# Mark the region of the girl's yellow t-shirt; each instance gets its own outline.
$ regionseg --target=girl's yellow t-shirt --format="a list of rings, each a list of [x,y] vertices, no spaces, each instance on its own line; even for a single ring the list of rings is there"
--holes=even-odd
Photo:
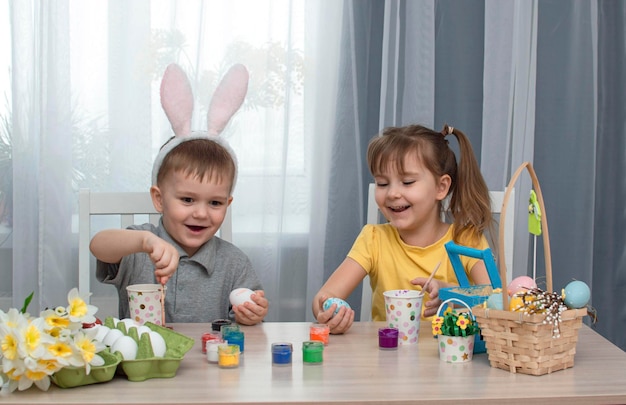
[[[377,321],[385,321],[385,309],[383,292],[396,289],[407,289],[420,290],[422,287],[411,284],[411,280],[418,277],[428,277],[441,260],[441,264],[434,279],[444,282],[458,284],[452,265],[448,258],[444,244],[452,240],[453,230],[452,224],[445,235],[432,245],[425,247],[419,247],[408,245],[402,241],[396,228],[388,224],[365,225],[353,245],[348,256],[360,264],[370,276],[370,282],[372,290],[372,320]],[[481,259],[462,256],[460,258],[468,278],[470,269]],[[460,240],[458,244],[482,250],[489,247],[486,238],[482,235],[479,246],[469,244],[468,240]],[[426,295],[423,302],[428,301],[430,297]]]

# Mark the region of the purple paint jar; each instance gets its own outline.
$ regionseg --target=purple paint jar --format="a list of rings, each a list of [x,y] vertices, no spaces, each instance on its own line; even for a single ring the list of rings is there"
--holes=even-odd
[[[378,330],[379,344],[379,348],[385,350],[392,350],[397,349],[398,345],[398,335],[399,333],[397,328],[381,328]]]

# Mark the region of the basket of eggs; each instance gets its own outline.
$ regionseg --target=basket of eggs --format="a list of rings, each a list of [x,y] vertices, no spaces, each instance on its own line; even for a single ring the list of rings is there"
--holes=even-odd
[[[511,288],[501,290],[502,300],[502,309],[489,308],[488,301],[481,305],[475,306],[472,310],[481,330],[491,366],[517,373],[533,375],[543,375],[555,371],[573,367],[579,330],[582,324],[582,318],[587,315],[586,300],[569,305],[562,295],[552,292],[552,271],[548,228],[544,203],[537,177],[530,163],[525,161],[517,170],[512,177],[505,192],[499,226],[499,270],[501,279],[506,282],[506,267],[504,257],[504,232],[506,209],[511,190],[522,171],[526,168],[530,175],[542,215],[541,226],[546,274],[546,292],[532,285],[524,285],[510,297],[508,293]]]

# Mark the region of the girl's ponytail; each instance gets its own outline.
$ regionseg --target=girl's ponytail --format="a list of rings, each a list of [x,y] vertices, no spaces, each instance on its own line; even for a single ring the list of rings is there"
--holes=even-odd
[[[460,149],[460,157],[458,165],[456,183],[450,201],[450,210],[453,216],[455,225],[453,239],[457,242],[461,234],[467,234],[471,240],[479,240],[482,234],[489,233],[492,240],[494,233],[493,220],[491,212],[491,203],[488,188],[480,171],[473,149],[469,140],[463,132],[446,124],[441,132],[444,137],[452,133],[457,138]]]

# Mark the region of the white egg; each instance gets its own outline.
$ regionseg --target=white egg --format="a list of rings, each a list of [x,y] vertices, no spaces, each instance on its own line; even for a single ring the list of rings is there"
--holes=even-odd
[[[142,325],[137,328],[138,337],[140,338],[142,334],[151,332],[151,329],[144,325]]]
[[[101,342],[110,347],[111,347],[116,340],[121,337],[124,336],[122,332],[123,331],[121,331],[117,329],[111,329],[107,334]]]
[[[97,330],[95,337],[96,340],[102,343],[105,337],[111,329],[108,327],[104,325],[98,325],[96,326]]]
[[[237,288],[230,293],[229,298],[231,305],[235,306],[244,304],[245,302],[249,302],[254,303],[250,297],[255,292],[247,288]]]
[[[132,327],[136,327],[139,326],[134,320],[129,318],[124,318],[126,319],[119,320],[124,323],[125,326],[127,331]]]
[[[166,350],[166,343],[163,337],[159,333],[154,331],[150,331],[149,334],[151,344],[153,351],[155,357],[164,357]]]
[[[114,317],[112,318],[114,327],[116,327],[118,323],[120,320],[117,318]]]
[[[115,341],[111,347],[111,351],[114,353],[117,352],[121,353],[124,360],[133,360],[137,357],[138,346],[134,339],[128,336],[121,336]]]

